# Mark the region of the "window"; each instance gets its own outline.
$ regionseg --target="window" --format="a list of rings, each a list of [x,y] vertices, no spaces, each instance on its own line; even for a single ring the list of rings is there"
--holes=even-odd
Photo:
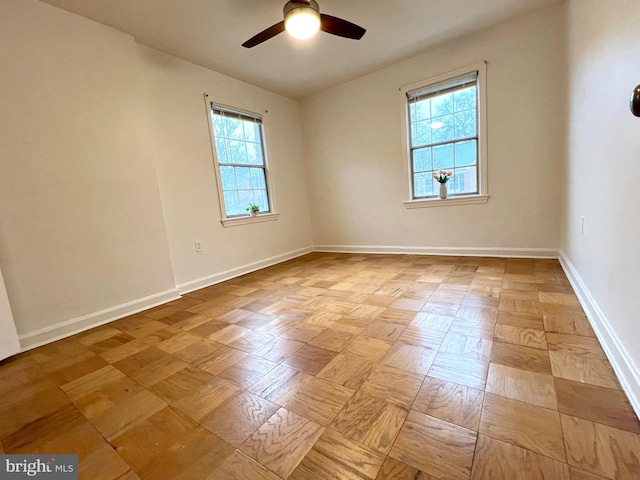
[[[260,208],[259,216],[261,221],[275,219],[272,214],[272,204],[269,193],[268,173],[262,115],[233,109],[213,103],[211,103],[211,126],[218,177],[218,185],[224,226],[252,222],[229,222],[233,220],[253,219],[247,210],[250,204],[257,204]]]
[[[442,170],[453,172],[447,184],[449,199],[445,203],[449,204],[458,197],[459,203],[473,203],[486,202],[486,157],[483,153],[486,146],[484,131],[485,126],[484,117],[485,112],[483,88],[485,67],[481,64],[454,72],[425,82],[402,89],[406,112],[406,138],[411,197],[410,205],[439,202],[439,183],[432,176]]]

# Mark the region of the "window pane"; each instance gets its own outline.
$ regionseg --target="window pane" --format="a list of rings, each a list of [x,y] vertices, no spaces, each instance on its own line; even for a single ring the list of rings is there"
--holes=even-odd
[[[248,142],[260,142],[260,135],[259,131],[260,125],[254,122],[250,122],[244,121],[244,140]]]
[[[455,139],[454,116],[452,115],[445,115],[447,116],[434,117],[431,122],[432,136],[432,143],[438,143],[446,141],[451,141]]]
[[[472,137],[476,136],[476,114],[475,110],[468,110],[455,113],[455,138],[465,138]]]
[[[216,152],[218,157],[218,161],[221,163],[228,163],[227,152],[227,144],[226,146],[227,141],[223,139],[221,139],[216,141]]]
[[[236,182],[235,167],[227,166],[221,166],[220,168],[222,187],[224,191],[232,190],[236,190]]]
[[[247,142],[246,145],[247,159],[247,163],[255,165],[263,165],[262,151],[260,144],[255,143],[251,142]]]
[[[420,121],[422,122],[412,123],[412,146],[415,147],[425,145],[431,143],[431,121]]]
[[[465,193],[477,193],[477,174],[476,167],[465,167],[455,169],[453,178],[449,182],[449,184],[454,183],[454,193],[460,194]]]
[[[476,110],[476,86],[471,86],[454,92],[454,102],[456,111],[471,109]]]
[[[253,190],[253,202],[259,205],[261,212],[265,212],[269,211],[269,208],[267,198],[266,190]]]
[[[260,168],[251,168],[250,171],[251,181],[251,185],[253,189],[265,189],[266,187],[264,172],[264,170]]]
[[[431,99],[426,99],[416,102],[412,103],[412,117],[414,121],[417,121],[429,119],[431,116]]]
[[[414,197],[425,197],[433,195],[433,181],[431,172],[424,173],[419,173],[414,175]]]
[[[426,148],[418,149],[413,151],[413,172],[421,172],[429,170],[432,170],[431,161],[431,148],[430,147]]]
[[[245,142],[241,141],[231,140],[229,143],[229,163],[247,164],[248,162],[246,146]]]
[[[477,155],[477,141],[475,140],[470,141],[460,142],[455,144],[455,163],[456,167],[472,165],[476,165]]]
[[[227,117],[223,117],[225,121],[226,131],[226,137],[231,139],[244,140],[244,133],[243,122],[241,120]]]
[[[451,92],[446,94],[436,96],[431,98],[431,109],[432,117],[440,116],[446,114],[453,113],[453,93]]]
[[[246,207],[247,209],[252,202],[253,204],[253,197],[252,190],[238,190],[239,203],[240,207],[243,214],[247,214]]]
[[[251,177],[250,168],[242,167],[235,167],[237,186],[236,188],[240,190],[245,189],[251,189]]]
[[[213,115],[213,122],[214,134],[216,138],[220,137],[224,137],[224,130],[225,132],[224,122],[223,118],[218,115],[214,114]]]
[[[226,210],[227,217],[228,216],[240,215],[245,213],[240,207],[238,200],[238,196],[236,191],[225,191],[224,194],[224,199]]]
[[[434,147],[433,148],[433,158],[434,170],[446,169],[450,169],[454,167],[453,154],[453,144],[446,144]]]

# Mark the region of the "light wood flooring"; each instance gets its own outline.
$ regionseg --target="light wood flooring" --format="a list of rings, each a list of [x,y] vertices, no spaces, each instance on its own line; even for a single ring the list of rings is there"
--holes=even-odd
[[[294,480],[352,479],[559,480],[640,479],[640,425],[557,260],[322,254],[316,253],[186,295],[180,299],[0,362],[0,453],[77,453],[80,460],[80,479]]]

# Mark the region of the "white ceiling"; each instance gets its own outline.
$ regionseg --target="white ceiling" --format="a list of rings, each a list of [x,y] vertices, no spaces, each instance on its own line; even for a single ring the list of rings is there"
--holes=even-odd
[[[131,34],[138,42],[230,76],[295,99],[300,99],[414,55],[438,43],[478,30],[561,0],[318,0],[321,12],[346,19],[367,29],[365,36],[359,41],[344,39],[321,32],[310,40],[294,40],[285,33],[251,49],[240,47],[243,42],[264,29],[282,20],[282,8],[287,0],[42,0],[48,3]]]

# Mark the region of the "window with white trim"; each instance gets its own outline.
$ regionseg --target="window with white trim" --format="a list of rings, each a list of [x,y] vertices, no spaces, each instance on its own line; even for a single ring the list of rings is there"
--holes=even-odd
[[[406,107],[406,137],[410,190],[410,202],[439,201],[439,183],[434,177],[442,171],[452,174],[447,186],[449,199],[475,197],[483,197],[486,202],[486,163],[485,106],[483,88],[485,65],[480,64],[401,89]]]
[[[248,209],[252,203],[260,207],[259,215],[272,212],[269,193],[267,163],[262,116],[253,113],[237,110],[211,103],[211,119],[218,175],[218,184],[221,191],[221,201],[226,219],[251,216]]]

